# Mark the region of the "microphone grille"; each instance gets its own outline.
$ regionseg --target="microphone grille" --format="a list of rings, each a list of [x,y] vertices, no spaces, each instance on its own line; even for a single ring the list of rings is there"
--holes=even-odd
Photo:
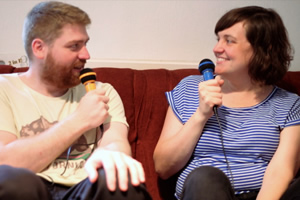
[[[209,59],[204,59],[199,63],[199,67],[198,68],[201,74],[202,74],[202,72],[206,69],[212,69],[213,73],[214,72],[215,66],[213,62]]]
[[[95,73],[92,69],[88,68],[84,68],[86,69],[81,70],[79,79],[80,79],[83,84],[84,84],[90,81],[95,81],[96,79],[96,71]]]

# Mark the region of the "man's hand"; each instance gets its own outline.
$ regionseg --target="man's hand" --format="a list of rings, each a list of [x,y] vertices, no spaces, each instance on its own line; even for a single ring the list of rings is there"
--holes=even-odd
[[[107,104],[109,100],[109,98],[105,95],[105,91],[101,89],[97,89],[89,92],[82,98],[80,102],[76,111],[78,112],[76,112],[80,119],[81,124],[82,123],[86,122],[88,125],[88,129],[94,128],[98,126],[103,123],[108,116],[108,110],[109,108]]]
[[[108,150],[101,148],[97,148],[91,156],[87,161],[85,165],[85,168],[88,174],[89,179],[92,183],[96,181],[98,177],[98,168],[104,168],[106,176],[107,186],[110,191],[115,191],[116,189],[117,177],[119,183],[119,187],[121,191],[126,191],[128,188],[128,171],[130,174],[132,186],[137,186],[140,184],[145,182],[145,176],[143,168],[141,163],[129,156],[124,153],[116,151]]]

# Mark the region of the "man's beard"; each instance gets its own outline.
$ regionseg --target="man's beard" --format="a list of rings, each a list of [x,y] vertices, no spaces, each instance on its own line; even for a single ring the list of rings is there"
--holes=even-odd
[[[41,73],[41,79],[51,85],[61,89],[67,89],[75,86],[79,84],[80,84],[79,74],[74,74],[74,70],[73,72],[75,66],[80,66],[84,67],[85,61],[79,61],[74,63],[67,66],[56,63],[51,53],[49,53],[46,59],[43,67]]]

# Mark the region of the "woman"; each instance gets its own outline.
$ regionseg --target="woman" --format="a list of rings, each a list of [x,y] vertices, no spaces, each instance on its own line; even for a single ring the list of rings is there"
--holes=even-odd
[[[231,199],[257,199],[261,200],[276,199],[292,199],[292,195],[299,195],[294,187],[300,186],[298,182],[294,182],[295,186],[290,186],[299,168],[300,128],[300,99],[298,95],[290,93],[276,86],[275,83],[283,77],[287,71],[292,57],[292,51],[284,25],[280,17],[274,10],[253,6],[249,6],[230,10],[216,23],[215,32],[218,41],[213,50],[216,57],[215,79],[204,81],[202,76],[189,76],[184,79],[171,91],[166,93],[169,105],[162,132],[154,153],[155,168],[160,177],[166,179],[180,171],[177,183],[175,196],[179,199],[190,200],[197,199],[214,200]],[[216,115],[213,111],[214,106],[218,107]]]

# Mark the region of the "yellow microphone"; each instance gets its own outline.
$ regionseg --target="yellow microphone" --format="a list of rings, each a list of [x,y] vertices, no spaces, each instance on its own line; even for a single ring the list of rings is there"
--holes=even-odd
[[[82,84],[84,84],[86,91],[88,92],[92,90],[96,89],[96,83],[95,85],[96,78],[96,74],[93,70],[89,68],[84,68],[86,69],[81,70],[79,79],[81,80]]]

